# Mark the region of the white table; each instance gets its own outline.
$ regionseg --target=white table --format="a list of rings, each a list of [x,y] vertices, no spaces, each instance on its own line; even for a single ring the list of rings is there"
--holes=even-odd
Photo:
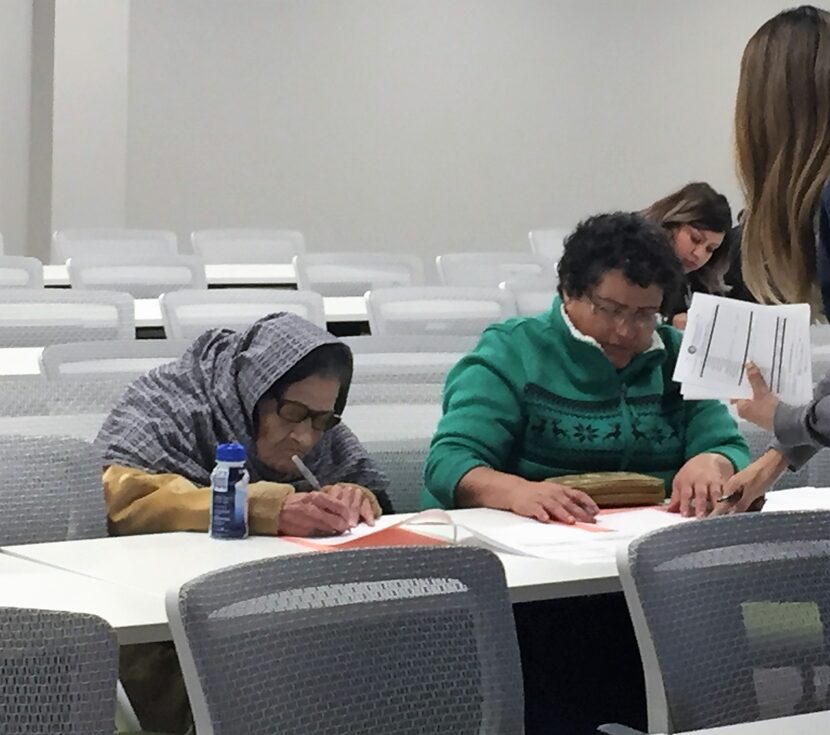
[[[208,286],[251,286],[296,285],[296,275],[292,264],[206,264],[205,268]],[[44,283],[45,287],[68,287],[70,283],[67,269],[65,265],[55,264],[47,264],[43,266]]]
[[[760,721],[751,723],[744,723],[690,732],[684,735],[817,735],[830,732],[830,711],[819,712]]]
[[[170,637],[163,608],[155,598],[111,583],[9,555],[0,554],[0,606],[23,607],[51,610],[60,610],[98,615],[110,623],[117,632],[121,644],[138,643]]]

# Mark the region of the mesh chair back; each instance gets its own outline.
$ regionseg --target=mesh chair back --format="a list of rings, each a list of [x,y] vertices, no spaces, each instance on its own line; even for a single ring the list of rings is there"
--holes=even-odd
[[[355,253],[318,253],[299,256],[293,260],[299,288],[314,291],[326,296],[362,296],[369,290],[388,287],[421,286],[424,280],[422,260],[416,256],[353,252]]]
[[[430,436],[418,438],[389,441],[381,440],[363,442],[365,448],[377,466],[388,480],[387,494],[396,512],[401,513],[420,511],[420,500],[423,483],[424,466],[430,443]]]
[[[0,291],[0,347],[34,347],[64,342],[114,339],[135,339],[135,321],[133,300],[129,294],[112,292],[81,292],[68,289],[12,289]]]
[[[107,535],[105,509],[101,478],[102,464],[100,456],[89,442],[64,437],[46,436],[35,437],[6,435],[0,437],[0,472],[7,480],[0,485],[0,497],[4,511],[0,518],[0,544],[7,545],[103,537]]]
[[[13,288],[36,289],[42,288],[44,284],[42,263],[37,258],[17,256],[0,256],[0,288]]]
[[[104,620],[91,615],[20,608],[0,608],[0,668],[4,676],[0,690],[0,732],[9,735],[112,735],[115,716],[118,646],[114,631]]]
[[[207,289],[207,281],[203,262],[198,258],[191,256],[134,256],[117,257],[79,256],[70,258],[67,267],[72,288],[83,290],[115,290],[128,293],[135,298],[156,298],[164,293],[182,289]]]
[[[517,733],[522,731],[523,707],[518,650],[502,566],[497,557],[482,549],[408,547],[367,549],[276,558],[239,565],[200,577],[167,594],[168,615],[201,735],[228,735],[268,733],[333,735],[352,731],[373,735]]]
[[[440,281],[444,286],[462,287],[495,288],[505,281],[520,278],[535,278],[540,277],[555,278],[555,265],[545,257],[531,253],[515,252],[491,252],[489,253],[456,253],[437,256],[436,261]]]
[[[372,381],[389,383],[404,382],[436,382],[443,383],[447,373],[464,354],[475,346],[475,337],[420,337],[389,335],[348,337],[342,340],[351,347],[354,357],[354,382]]]
[[[253,263],[264,264],[291,263],[293,257],[305,253],[305,243],[303,233],[294,230],[223,229],[194,231],[191,235],[193,250],[205,263],[218,264]]]
[[[173,232],[160,230],[118,229],[69,229],[56,231],[52,239],[51,263],[62,264],[72,257],[97,257],[101,258],[127,256],[140,253],[147,257],[163,257],[178,254],[176,236]]]
[[[564,250],[564,241],[570,233],[570,230],[566,228],[549,228],[547,229],[541,229],[531,230],[528,235],[531,250],[535,253],[556,262],[562,257]]]
[[[650,732],[668,732],[694,730],[830,708],[830,511],[747,514],[679,525],[643,536],[618,554],[621,579],[638,636],[647,680]]]
[[[118,375],[131,378],[137,377],[160,365],[171,362],[179,358],[191,344],[189,340],[160,339],[158,340],[134,340],[126,343],[111,341],[73,343],[50,345],[44,349],[40,359],[41,373],[49,380],[71,380],[80,376],[103,376]]]
[[[376,335],[457,335],[478,336],[488,325],[517,315],[513,296],[497,288],[489,289],[426,287],[418,288],[379,289],[368,292],[366,299],[371,334]]]
[[[214,289],[210,290],[184,290],[164,294],[161,298],[161,308],[165,332],[169,338],[193,340],[208,329],[222,327],[239,331],[243,330],[262,317],[275,312],[289,312],[294,313],[322,327],[327,327],[323,299],[319,294],[307,291],[294,291],[283,289]]]

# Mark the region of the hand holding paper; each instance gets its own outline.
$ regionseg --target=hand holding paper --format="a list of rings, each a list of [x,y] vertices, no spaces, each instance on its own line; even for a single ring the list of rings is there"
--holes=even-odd
[[[749,399],[734,400],[733,402],[740,417],[767,430],[772,430],[776,406],[780,400],[772,393],[757,366],[750,362],[746,369],[746,374],[753,392],[753,397]]]

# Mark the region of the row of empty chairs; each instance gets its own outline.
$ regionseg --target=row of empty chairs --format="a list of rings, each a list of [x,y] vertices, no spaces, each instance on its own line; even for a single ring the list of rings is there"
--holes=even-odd
[[[190,236],[192,252],[208,263],[290,263],[293,257],[307,252],[303,232],[295,230],[238,228],[194,231]],[[166,256],[180,254],[176,233],[165,230],[120,229],[67,229],[55,231],[52,238],[51,263],[63,263],[71,257],[79,255],[105,256],[139,251],[149,255]],[[528,237],[532,252],[557,261],[560,257],[564,240],[568,233],[567,229],[552,228],[530,230]],[[2,236],[0,236],[0,255],[2,251]]]

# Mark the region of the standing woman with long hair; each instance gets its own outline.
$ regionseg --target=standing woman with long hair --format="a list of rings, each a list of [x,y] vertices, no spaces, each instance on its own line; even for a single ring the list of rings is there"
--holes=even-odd
[[[682,291],[672,303],[670,316],[674,325],[681,329],[685,328],[687,311],[694,291],[719,295],[727,294],[730,288],[724,280],[731,265],[731,253],[729,235],[732,228],[732,215],[728,200],[705,182],[694,182],[687,185],[655,202],[641,213],[645,219],[663,228],[682,266],[685,275]]]
[[[742,251],[743,274],[748,287],[760,301],[776,303],[809,302],[815,315],[830,315],[830,13],[811,6],[803,6],[778,14],[763,25],[748,42],[742,58],[735,116],[738,171],[746,197]],[[776,445],[728,482],[725,493],[737,502],[721,503],[718,512],[742,511],[763,494],[788,467],[796,470],[824,446],[830,446],[830,375],[817,385],[814,400],[806,406],[785,405],[770,391],[756,367],[747,372],[753,388],[754,398],[736,402],[739,416],[775,433]]]

